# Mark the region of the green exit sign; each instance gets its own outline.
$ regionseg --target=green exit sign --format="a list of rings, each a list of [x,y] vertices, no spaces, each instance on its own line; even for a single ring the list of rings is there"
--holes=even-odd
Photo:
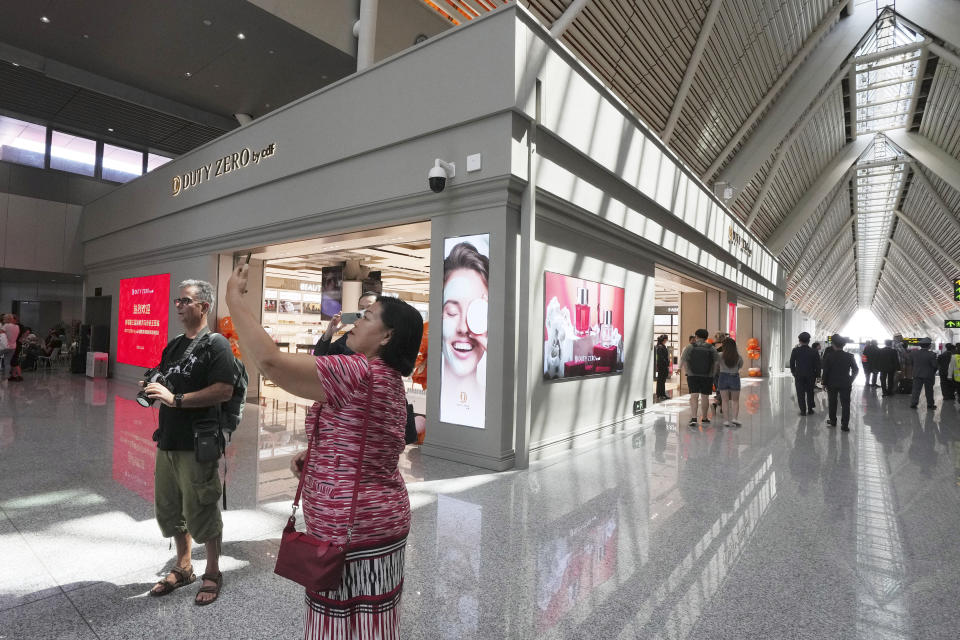
[[[944,320],[944,328],[953,329],[960,329],[960,320],[954,319]]]
[[[953,281],[953,293],[955,301],[960,301],[960,278],[955,278]]]

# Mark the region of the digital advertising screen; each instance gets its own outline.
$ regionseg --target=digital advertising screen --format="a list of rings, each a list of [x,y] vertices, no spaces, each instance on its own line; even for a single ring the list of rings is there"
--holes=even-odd
[[[322,267],[321,310],[321,319],[325,320],[329,320],[342,310],[342,292],[343,270],[342,266]]]
[[[582,378],[588,376],[622,373],[624,361],[624,288],[545,271],[544,352],[544,379],[551,380]]]
[[[167,342],[170,300],[170,274],[159,274],[144,277],[121,279],[119,293],[117,362],[147,368],[154,367],[159,363],[162,351]]]
[[[448,423],[477,428],[485,428],[485,391],[486,383],[489,262],[489,234],[444,239],[444,250],[442,309],[442,361],[440,421]]]

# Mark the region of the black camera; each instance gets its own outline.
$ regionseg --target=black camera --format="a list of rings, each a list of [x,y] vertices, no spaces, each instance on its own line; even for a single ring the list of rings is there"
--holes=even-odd
[[[161,384],[172,392],[174,391],[173,385],[157,367],[146,371],[143,379],[144,387],[148,384],[156,382]],[[140,390],[136,397],[136,401],[143,407],[150,407],[155,403],[155,399],[148,397],[145,388]]]

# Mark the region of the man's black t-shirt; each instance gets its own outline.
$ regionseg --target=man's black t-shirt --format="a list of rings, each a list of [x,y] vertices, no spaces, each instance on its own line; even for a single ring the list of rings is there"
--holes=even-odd
[[[186,362],[181,362],[184,353],[192,341],[182,335],[171,341],[164,350],[159,368],[173,384],[174,393],[188,393],[204,389],[217,382],[234,385],[235,365],[229,341],[219,334],[210,334],[204,338],[205,344],[199,344]],[[154,437],[160,450],[194,450],[193,425],[196,420],[207,418],[218,418],[219,407],[178,409],[161,405],[159,412],[159,428]]]

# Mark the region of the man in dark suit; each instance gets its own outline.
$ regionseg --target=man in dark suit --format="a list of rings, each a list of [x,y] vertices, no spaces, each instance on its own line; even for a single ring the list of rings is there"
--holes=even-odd
[[[836,426],[837,418],[837,403],[839,399],[841,407],[841,431],[849,431],[850,405],[851,393],[853,381],[860,372],[852,353],[846,352],[842,349],[848,341],[843,337],[835,333],[831,338],[831,348],[827,350],[823,358],[822,380],[827,389],[829,417],[827,422],[831,427]]]
[[[815,350],[810,347],[810,335],[807,331],[798,335],[799,344],[792,351],[789,362],[789,367],[795,379],[795,386],[801,415],[806,415],[814,412],[814,391],[815,381],[819,374],[821,365],[819,356]]]
[[[935,409],[933,389],[933,382],[938,372],[937,356],[930,350],[932,340],[926,337],[921,339],[919,343],[920,349],[910,352],[910,356],[914,378],[912,394],[911,408],[917,408],[921,387],[925,390],[927,409]]]
[[[881,378],[882,397],[892,396],[894,392],[895,376],[896,372],[900,369],[899,355],[893,347],[893,340],[886,340],[884,348],[880,349],[879,354]]]
[[[660,335],[657,340],[655,351],[655,362],[657,383],[656,388],[656,400],[665,400],[669,398],[666,393],[665,386],[669,373],[669,367],[670,361],[669,351],[665,344],[668,338],[668,335]]]
[[[865,377],[865,386],[874,387],[878,387],[877,381],[880,370],[880,350],[876,340],[869,340],[864,348],[863,353],[866,358],[864,367]]]
[[[937,358],[938,368],[938,372],[940,376],[942,397],[945,401],[953,401],[955,397],[955,392],[953,380],[948,374],[949,365],[955,354],[955,346],[951,342],[944,345],[944,350]]]

